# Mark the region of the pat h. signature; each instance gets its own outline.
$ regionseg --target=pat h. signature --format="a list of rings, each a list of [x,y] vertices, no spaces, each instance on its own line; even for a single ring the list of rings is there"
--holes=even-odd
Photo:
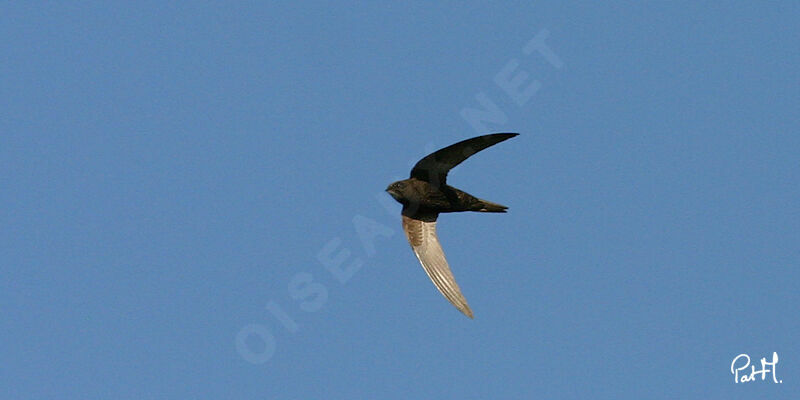
[[[734,376],[735,383],[744,383],[754,381],[760,373],[761,377],[761,381],[765,380],[768,373],[770,373],[773,383],[782,383],[782,380],[779,380],[776,375],[776,366],[779,360],[777,353],[773,352],[771,361],[767,361],[765,357],[760,359],[761,369],[756,371],[756,365],[751,365],[751,361],[749,355],[745,354],[741,354],[735,357],[731,364],[731,372]],[[748,367],[750,367],[749,375],[747,372]]]

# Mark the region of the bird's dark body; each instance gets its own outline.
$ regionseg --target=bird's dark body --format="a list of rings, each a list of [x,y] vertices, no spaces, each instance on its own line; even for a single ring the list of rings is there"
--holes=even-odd
[[[393,197],[404,206],[403,211],[405,215],[411,216],[419,214],[431,214],[468,211],[491,212],[505,212],[506,207],[480,199],[449,185],[436,186],[428,182],[413,178],[393,183],[389,188]]]

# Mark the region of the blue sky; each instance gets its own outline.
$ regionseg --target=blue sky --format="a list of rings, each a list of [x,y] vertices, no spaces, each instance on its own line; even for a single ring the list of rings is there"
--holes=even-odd
[[[800,134],[800,6],[797,2],[704,4],[694,2],[570,4],[448,2],[430,5],[220,3],[143,2],[17,2],[0,8],[0,310],[0,392],[3,398],[281,398],[464,398],[621,399],[796,398],[800,393],[800,294]],[[426,153],[463,139],[490,132],[521,132],[520,136],[480,153],[453,171],[448,182],[477,196],[509,206],[509,214],[461,213],[440,216],[438,232],[454,273],[476,316],[466,319],[435,290],[411,252],[399,226],[399,207],[383,190]],[[733,357],[744,352],[755,361],[777,352],[779,385],[769,380],[736,384],[730,370]],[[476,124],[463,117],[489,105],[495,109]],[[525,50],[537,35],[552,53]]]

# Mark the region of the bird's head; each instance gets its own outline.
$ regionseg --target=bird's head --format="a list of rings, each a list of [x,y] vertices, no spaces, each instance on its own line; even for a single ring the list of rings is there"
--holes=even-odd
[[[403,203],[405,201],[405,197],[404,193],[406,189],[406,182],[402,181],[398,181],[389,185],[386,190],[393,198],[399,202]]]

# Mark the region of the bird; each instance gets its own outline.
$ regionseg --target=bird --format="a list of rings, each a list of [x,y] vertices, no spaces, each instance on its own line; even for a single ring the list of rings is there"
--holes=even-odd
[[[470,319],[475,317],[453,276],[436,233],[436,224],[439,213],[462,212],[471,211],[476,212],[505,213],[508,207],[476,197],[447,184],[447,175],[450,170],[474,154],[493,145],[519,135],[518,133],[495,133],[470,138],[433,152],[417,162],[412,169],[409,178],[391,183],[386,190],[392,197],[402,205],[402,226],[407,239],[424,270],[439,291],[449,302]]]

